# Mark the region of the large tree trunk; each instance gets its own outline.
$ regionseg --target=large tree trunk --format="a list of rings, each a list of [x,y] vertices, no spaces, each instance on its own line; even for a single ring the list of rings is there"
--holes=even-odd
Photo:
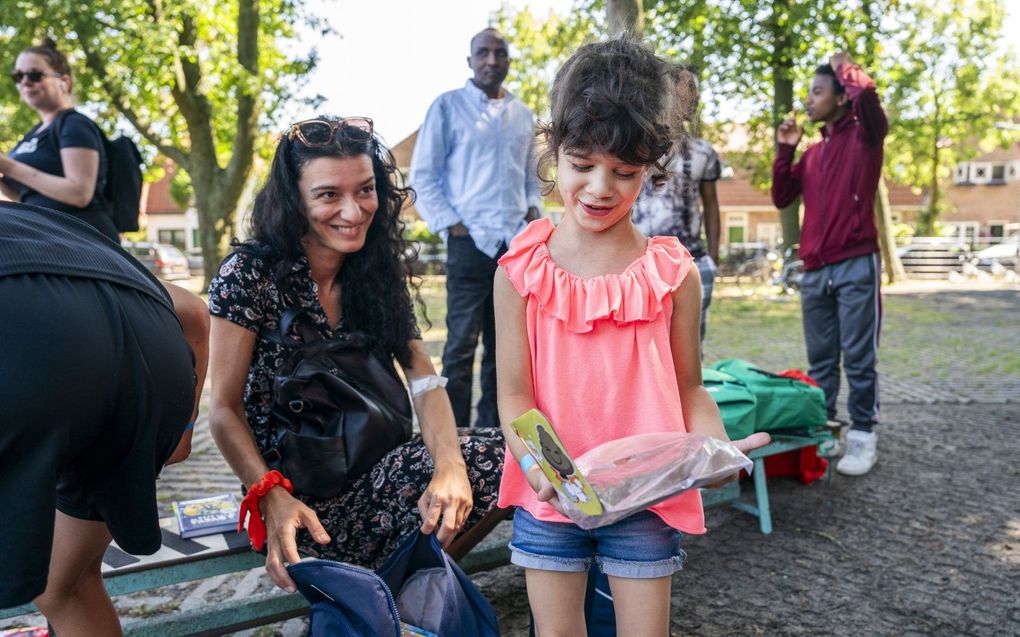
[[[939,180],[940,151],[937,134],[933,142],[930,169],[930,184],[928,201],[926,207],[922,212],[919,228],[922,235],[931,236],[935,236],[935,223],[937,219],[939,202],[941,196]]]
[[[793,108],[794,87],[792,73],[792,60],[795,53],[793,38],[790,28],[790,16],[793,0],[774,0],[772,13],[769,23],[773,43],[772,66],[773,88],[773,103],[772,124],[775,128]],[[779,211],[784,247],[789,248],[798,243],[800,234],[800,197]]]
[[[221,261],[228,251],[230,240],[233,236],[238,196],[232,193],[232,188],[221,179],[201,179],[193,182],[196,209],[199,217],[199,235],[202,252],[205,277],[204,287],[207,288]]]
[[[875,210],[879,236],[881,256],[884,269],[890,283],[907,279],[906,272],[895,250],[895,238],[891,221],[891,209],[886,181],[883,176],[879,182],[875,200]]]
[[[922,210],[918,230],[922,235],[935,236],[935,224],[938,216],[940,200],[939,170],[941,161],[941,151],[940,144],[942,135],[941,130],[941,105],[939,92],[935,91],[933,95],[933,129],[932,133],[929,175],[930,183],[927,206]]]
[[[640,37],[643,31],[643,0],[608,0],[607,4],[609,37],[613,37],[625,33]]]

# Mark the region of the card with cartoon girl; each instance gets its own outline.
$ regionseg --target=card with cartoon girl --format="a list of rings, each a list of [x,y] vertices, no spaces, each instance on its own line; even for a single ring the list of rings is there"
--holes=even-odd
[[[578,469],[551,425],[541,412],[536,409],[532,409],[511,422],[511,426],[524,443],[558,493],[560,498],[568,499],[584,514],[594,516],[602,514],[604,509],[598,497],[584,476]]]

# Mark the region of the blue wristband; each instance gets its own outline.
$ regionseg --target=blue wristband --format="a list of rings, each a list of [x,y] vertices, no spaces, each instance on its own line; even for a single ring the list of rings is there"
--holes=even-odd
[[[519,464],[523,473],[526,474],[530,468],[538,464],[535,458],[532,455],[528,454],[519,460]]]
[[[192,421],[188,423],[187,423],[184,429],[185,433],[194,429],[195,423],[196,422]]]

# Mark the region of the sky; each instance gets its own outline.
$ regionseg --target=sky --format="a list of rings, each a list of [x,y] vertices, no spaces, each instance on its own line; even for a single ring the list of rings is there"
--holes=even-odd
[[[307,80],[306,94],[323,94],[326,100],[319,112],[345,116],[358,115],[373,118],[378,132],[389,145],[395,146],[420,125],[430,104],[441,92],[462,87],[471,74],[466,61],[471,37],[489,24],[491,17],[502,5],[517,10],[527,5],[538,16],[552,11],[565,15],[573,5],[571,0],[310,0],[305,7],[311,14],[326,17],[337,33],[324,37],[316,33],[303,36],[297,44],[298,48],[315,46],[320,56],[319,66]],[[1008,15],[1005,33],[1020,33],[1020,1],[1010,0],[1006,4]],[[741,110],[737,104],[722,110],[734,119],[741,119]],[[308,112],[294,112],[291,119],[303,119],[315,115]]]
[[[420,126],[431,102],[443,92],[462,87],[471,74],[466,62],[471,36],[489,25],[490,16],[505,4],[515,10],[527,5],[537,15],[545,15],[551,10],[564,15],[572,5],[571,0],[535,0],[502,2],[498,0],[312,0],[305,6],[311,14],[327,17],[337,34],[312,42],[302,40],[299,44],[316,46],[320,57],[319,66],[308,79],[308,94],[320,93],[328,99],[320,112],[345,116],[357,115],[371,117],[379,134],[393,147]],[[295,119],[310,117],[312,113],[295,113]],[[321,38],[316,33],[308,38]]]

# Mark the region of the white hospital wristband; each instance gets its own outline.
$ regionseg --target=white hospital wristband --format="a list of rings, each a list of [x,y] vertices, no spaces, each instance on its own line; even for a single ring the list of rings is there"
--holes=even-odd
[[[448,382],[446,377],[435,375],[429,375],[412,379],[410,382],[410,392],[413,399],[421,395],[437,388],[445,388]]]

